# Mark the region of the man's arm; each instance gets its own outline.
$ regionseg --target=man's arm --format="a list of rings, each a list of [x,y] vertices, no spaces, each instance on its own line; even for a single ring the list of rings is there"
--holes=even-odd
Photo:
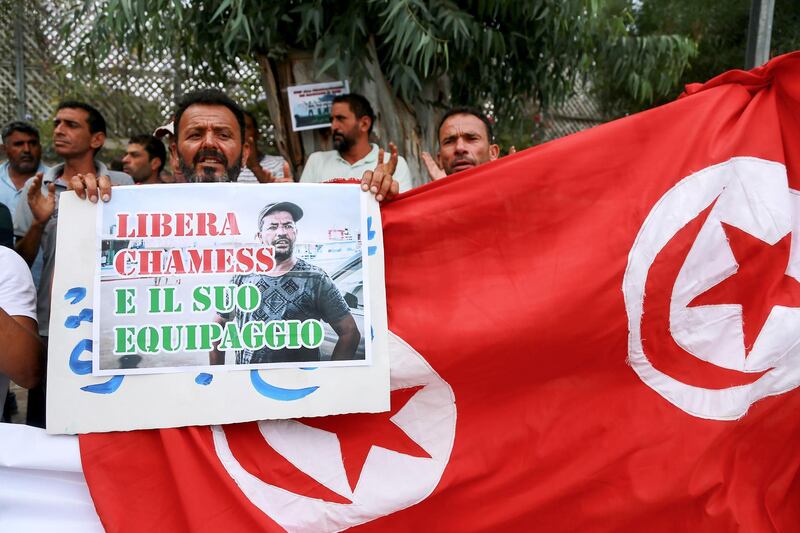
[[[209,365],[225,365],[225,352],[218,349],[219,341],[213,343],[213,347],[209,353]],[[219,315],[215,315],[214,322],[221,325],[223,328],[228,321],[227,319],[222,317]]]
[[[6,374],[12,381],[25,388],[29,389],[37,385],[41,378],[43,358],[43,345],[38,335],[36,320],[26,316],[9,315],[0,307],[0,341],[3,345],[3,350],[0,356],[0,373]]]
[[[358,347],[361,337],[354,319],[350,313],[348,313],[339,320],[331,324],[331,326],[338,336],[337,342],[333,350],[331,360],[346,360],[351,359]]]

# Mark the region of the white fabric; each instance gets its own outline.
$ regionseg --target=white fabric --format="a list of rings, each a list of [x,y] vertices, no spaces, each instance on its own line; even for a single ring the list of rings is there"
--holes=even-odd
[[[77,437],[47,435],[43,429],[14,424],[0,424],[0,531],[18,533],[50,531],[83,533],[103,530],[89,493],[82,471]]]
[[[284,178],[283,165],[285,161],[282,156],[265,155],[261,160],[259,164],[265,171],[269,171],[275,178]],[[238,183],[259,183],[256,177],[250,169],[243,165],[237,180]]]
[[[8,248],[0,246],[0,307],[10,316],[25,316],[36,320],[36,291],[29,268],[23,259],[14,251]],[[7,376],[0,374],[0,416],[4,413],[3,405],[9,386],[9,380]]]
[[[36,320],[36,293],[30,271],[24,260],[14,251],[8,248],[0,247],[0,307],[8,314],[12,316],[25,316]]]
[[[705,222],[706,227],[726,222],[768,243],[774,243],[790,232],[794,235],[793,250],[800,234],[800,192],[789,188],[784,164],[751,157],[734,157],[722,163],[705,168],[683,179],[666,192],[646,218],[630,252],[622,287],[629,321],[628,361],[642,381],[675,406],[696,417],[714,420],[733,420],[744,416],[753,403],[765,397],[784,393],[800,386],[800,340],[797,330],[800,318],[788,314],[786,309],[771,313],[749,356],[753,361],[744,361],[743,337],[731,335],[732,327],[718,327],[721,322],[732,322],[741,333],[742,316],[741,305],[699,306],[687,313],[686,306],[694,297],[731,273],[731,265],[725,257],[710,261],[705,259],[719,254],[721,241],[714,242],[714,231],[700,231],[675,283],[672,296],[670,331],[676,343],[692,356],[724,368],[747,372],[770,368],[760,377],[745,385],[709,389],[682,382],[653,366],[645,351],[642,336],[642,322],[649,319],[643,308],[646,284],[650,268],[658,254],[679,231],[714,202]],[[800,276],[800,257],[793,255],[786,274]]]
[[[372,150],[362,159],[352,164],[343,159],[336,150],[312,153],[309,157],[302,174],[300,183],[320,183],[339,178],[354,178],[361,179],[365,171],[374,170],[377,164],[379,149],[378,145],[371,144]],[[404,192],[412,188],[412,181],[408,165],[402,156],[398,156],[397,168],[392,178],[399,183],[399,191]],[[385,156],[388,160],[388,150]]]

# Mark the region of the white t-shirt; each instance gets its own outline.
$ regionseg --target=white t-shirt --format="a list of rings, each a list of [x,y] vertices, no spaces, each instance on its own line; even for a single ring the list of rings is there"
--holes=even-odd
[[[336,150],[312,153],[309,157],[302,174],[300,183],[321,183],[338,178],[352,178],[361,179],[365,171],[375,169],[379,152],[379,145],[371,144],[372,150],[362,159],[351,165]],[[399,183],[399,192],[404,192],[412,188],[412,182],[408,165],[402,156],[398,156],[397,168],[392,178]],[[388,150],[385,156],[388,160],[389,155]]]
[[[276,178],[284,178],[283,170],[284,158],[280,156],[266,155],[265,154],[259,163],[264,170],[271,172],[272,176]],[[237,179],[237,183],[259,183],[257,178],[247,166],[243,166]]]
[[[36,292],[28,265],[16,252],[0,245],[0,306],[9,316],[25,316],[36,320]],[[3,406],[9,385],[9,380],[7,376],[0,374],[0,415],[3,411]]]

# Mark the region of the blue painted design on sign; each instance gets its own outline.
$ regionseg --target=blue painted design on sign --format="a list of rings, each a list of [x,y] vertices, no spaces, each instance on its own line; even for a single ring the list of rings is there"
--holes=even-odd
[[[87,289],[83,287],[73,287],[66,291],[64,298],[66,300],[72,300],[70,303],[74,305],[78,303],[84,299],[87,293]]]
[[[319,367],[300,367],[300,370],[311,371],[311,370],[315,370]]]
[[[200,373],[195,377],[195,382],[200,385],[204,385],[204,386],[208,385],[212,382],[213,378],[213,375],[208,373]]]
[[[259,374],[258,370],[250,370],[251,382],[256,391],[269,398],[281,401],[293,401],[301,399],[316,391],[320,387],[316,386],[296,389],[291,389],[279,387],[270,384],[263,380]]]
[[[376,232],[372,229],[372,216],[368,216],[370,217],[367,217],[367,240],[371,240],[376,236]]]
[[[110,394],[115,392],[120,386],[125,376],[123,375],[116,375],[107,381],[102,383],[94,384],[81,387],[82,391],[98,394]]]
[[[81,339],[76,345],[71,352],[69,360],[69,367],[75,374],[82,375],[90,374],[92,370],[92,361],[80,360],[79,357],[85,351],[92,352],[93,348],[93,341],[90,339]]]
[[[375,335],[374,332],[374,328],[370,325],[371,340],[374,340]]]
[[[377,251],[377,246],[368,246],[368,255],[371,256],[375,255]]]
[[[82,322],[93,323],[93,310],[88,308],[84,308],[78,315],[73,315],[68,317],[65,321],[65,327],[70,329],[74,329],[78,327]]]

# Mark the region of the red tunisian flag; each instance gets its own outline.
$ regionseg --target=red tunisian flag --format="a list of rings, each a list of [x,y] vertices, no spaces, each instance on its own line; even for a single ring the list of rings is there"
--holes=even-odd
[[[584,531],[798,531],[800,519],[800,273],[800,55],[792,53],[750,72],[729,72],[704,85],[690,86],[686,96],[671,104],[547,144],[415,190],[383,209],[392,358],[392,411],[382,414],[81,436],[82,464],[99,514],[109,531],[332,530],[354,526],[381,531],[420,528],[431,531],[511,530]]]

